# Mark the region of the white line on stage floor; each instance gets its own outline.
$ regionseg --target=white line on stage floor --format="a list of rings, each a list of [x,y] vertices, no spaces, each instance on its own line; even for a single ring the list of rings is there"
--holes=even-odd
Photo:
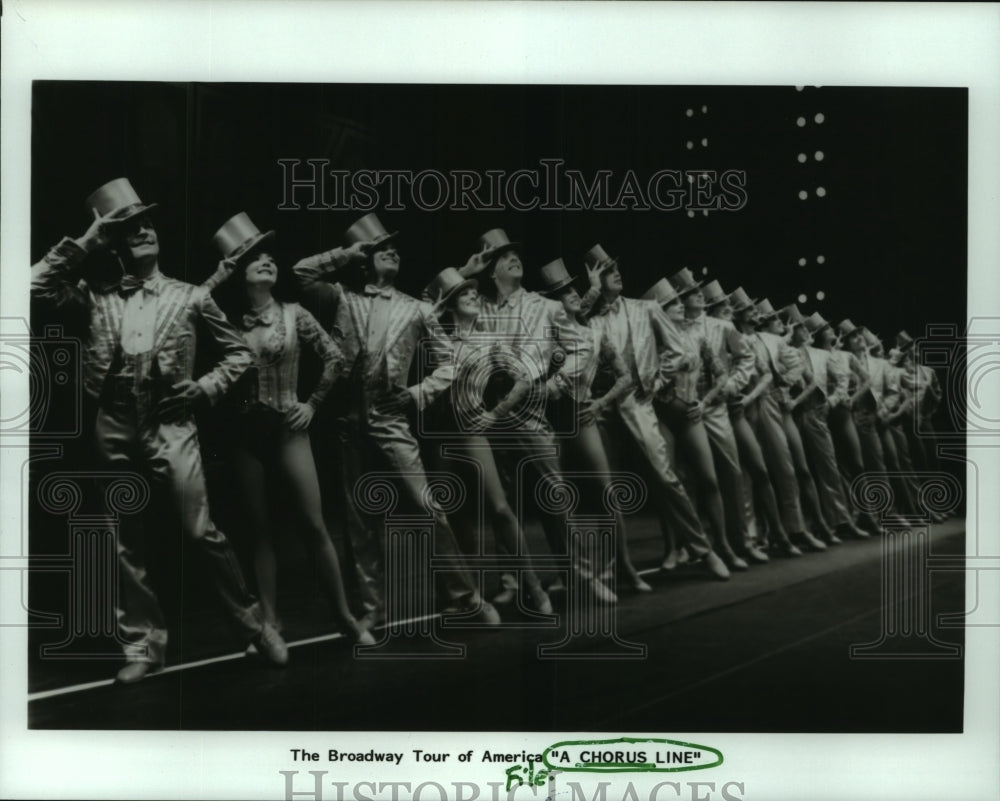
[[[227,661],[231,661],[247,657],[246,652],[241,651],[200,660],[173,665],[148,675],[143,681],[146,682],[159,676]],[[29,694],[26,699],[30,702],[115,685],[114,678],[68,686]],[[306,638],[287,643],[288,648],[341,639],[345,636],[339,632]],[[395,621],[395,625],[404,625],[436,618],[441,614],[435,614]],[[385,625],[379,625],[374,630],[383,629]]]

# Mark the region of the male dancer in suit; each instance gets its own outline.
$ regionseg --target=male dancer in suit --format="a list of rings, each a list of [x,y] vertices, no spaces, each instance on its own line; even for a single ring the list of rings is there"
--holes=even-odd
[[[90,320],[83,367],[85,390],[97,403],[95,442],[99,459],[108,467],[143,470],[164,487],[179,515],[183,533],[198,545],[211,564],[218,593],[244,638],[255,645],[258,653],[276,665],[287,663],[287,649],[278,632],[264,621],[258,604],[248,591],[230,542],[214,525],[210,516],[193,407],[215,403],[252,362],[251,353],[206,290],[166,276],[159,271],[159,240],[148,213],[155,205],[144,206],[128,180],[122,177],[100,187],[85,202],[95,219],[79,239],[65,238],[32,268],[32,295],[69,313],[73,307],[84,309]],[[142,553],[142,529],[125,520],[120,528],[118,547],[120,587],[116,611],[119,635],[128,662],[117,674],[118,683],[135,683],[164,665],[167,635],[163,614],[148,579]],[[116,286],[102,291],[90,286],[80,275],[87,254],[110,248],[120,261],[125,274]],[[193,381],[196,323],[203,322],[224,354],[210,372]]]
[[[798,349],[803,361],[802,378],[806,391],[816,388],[798,407],[796,417],[827,519],[843,535],[865,538],[870,535],[854,523],[837,460],[827,420],[829,411],[828,394],[831,388],[831,377],[828,363],[830,354],[827,350],[810,346],[814,336],[832,331],[830,324],[818,313],[814,313],[793,327],[791,344]]]
[[[712,398],[703,408],[702,421],[708,433],[726,512],[727,535],[732,546],[755,562],[766,562],[769,558],[754,544],[744,513],[745,488],[738,446],[727,403],[734,400],[749,383],[753,374],[755,357],[731,321],[707,314],[708,307],[725,303],[728,298],[717,281],[712,281],[703,289],[694,282],[690,271],[684,269],[669,279],[683,299],[688,330],[702,342],[724,372],[716,376],[709,376],[703,370],[703,376],[711,380],[703,382],[698,392],[703,401],[711,394]]]
[[[617,401],[613,412],[601,421],[609,442],[633,441],[644,458],[651,481],[650,494],[658,510],[666,554],[660,567],[666,570],[676,569],[678,553],[674,543],[681,545],[714,577],[724,580],[729,578],[729,569],[715,552],[702,527],[691,500],[669,463],[666,443],[661,433],[652,400],[664,388],[660,373],[661,361],[680,358],[662,310],[657,302],[622,297],[623,279],[617,262],[598,243],[584,255],[587,271],[598,269],[602,287],[599,299],[592,309],[594,313],[591,324],[600,327],[621,355],[632,377],[634,388]],[[585,300],[589,303],[593,293],[589,293]]]
[[[507,410],[504,418],[493,421],[509,433],[496,448],[497,459],[513,468],[517,462],[531,467],[537,481],[561,482],[561,472],[552,429],[546,417],[544,403],[533,402],[532,398],[556,397],[575,385],[578,366],[573,358],[568,358],[559,366],[553,356],[577,353],[582,345],[581,338],[560,302],[526,290],[522,286],[524,269],[517,242],[511,241],[504,230],[498,228],[486,232],[479,239],[478,250],[459,271],[466,278],[487,270],[495,288],[495,299],[483,298],[480,318],[486,330],[498,334],[508,346],[522,377],[497,405]],[[539,509],[550,548],[555,554],[565,552],[567,531],[566,515],[546,513]],[[575,554],[571,554],[574,564],[594,598],[605,603],[615,603],[618,596]],[[507,469],[508,480],[514,480],[514,469]]]
[[[748,555],[755,561],[768,560],[767,556],[761,548],[755,516],[755,499],[769,531],[773,532],[775,541],[784,541],[788,539],[778,508],[778,502],[762,448],[746,415],[747,398],[757,377],[757,359],[744,334],[738,332],[732,322],[735,302],[749,302],[741,290],[730,295],[723,292],[716,282],[711,282],[705,289],[705,309],[708,316],[728,323],[738,335],[749,356],[749,378],[735,393],[728,396],[725,404],[736,444],[743,478],[742,529],[753,547],[748,549]],[[734,371],[733,375],[743,375]]]
[[[368,617],[376,621],[384,616],[385,582],[382,523],[360,515],[353,502],[353,490],[367,468],[365,445],[374,445],[380,459],[396,472],[404,503],[417,512],[429,504],[435,520],[435,553],[459,559],[461,553],[447,518],[426,495],[427,480],[417,441],[411,431],[408,414],[411,409],[421,410],[450,386],[454,370],[451,345],[429,305],[398,291],[394,286],[401,260],[395,245],[396,233],[389,234],[375,214],[367,214],[346,230],[347,248],[337,248],[299,261],[293,268],[308,307],[331,332],[343,352],[349,378],[340,441],[344,463],[347,524],[351,550]],[[500,617],[490,603],[482,602],[477,587],[464,566],[436,573],[452,607],[475,614],[480,622],[497,626]],[[420,383],[408,386],[410,368],[422,342],[428,349],[428,357],[434,369]]]

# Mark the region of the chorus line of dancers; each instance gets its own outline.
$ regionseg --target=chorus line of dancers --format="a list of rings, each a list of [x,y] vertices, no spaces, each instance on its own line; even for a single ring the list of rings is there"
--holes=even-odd
[[[274,481],[286,487],[338,628],[354,643],[374,644],[372,629],[386,618],[385,523],[359,507],[353,491],[372,471],[394,474],[402,505],[434,516],[434,551],[455,566],[435,573],[438,605],[489,626],[501,623],[498,609],[516,600],[544,615],[553,613],[551,594],[566,588],[560,578],[546,586],[532,565],[519,502],[547,483],[579,482],[584,498],[601,497],[627,450],[642,473],[663,541],[662,571],[693,570],[718,581],[776,557],[793,558],[878,532],[877,522],[853,508],[850,483],[866,470],[894,474],[895,515],[918,513],[914,471],[934,468],[934,453],[916,433],[915,414],[925,431],[942,394],[935,372],[914,360],[914,339],[901,330],[888,348],[872,330],[846,319],[834,325],[821,316],[697,279],[687,268],[659,280],[638,298],[625,296],[629,270],[597,243],[584,255],[579,276],[558,258],[530,276],[527,289],[520,245],[499,228],[484,232],[463,267],[441,269],[417,300],[394,287],[402,263],[396,235],[369,213],[347,228],[344,246],[303,258],[290,268],[301,292],[301,305],[273,296],[281,268],[272,256],[273,230],[261,231],[243,211],[222,224],[212,242],[221,258],[216,272],[199,287],[161,273],[153,204],[144,204],[126,177],[103,184],[84,201],[92,222],[81,237],[63,239],[32,267],[32,297],[70,318],[74,309],[85,314],[84,388],[95,403],[95,465],[145,472],[178,512],[184,534],[206,555],[219,596],[251,651],[275,665],[289,660],[277,606],[277,563],[268,491]],[[164,666],[168,631],[144,562],[142,521],[120,526],[117,634],[127,660],[116,681],[131,684]],[[253,550],[256,593],[250,591],[232,545],[211,519],[194,412],[216,405]],[[613,604],[621,591],[652,592],[629,554],[627,521],[617,512],[615,552],[602,560],[569,547],[566,514],[538,509],[548,547],[600,603]],[[484,520],[500,552],[521,557],[488,601],[462,556],[479,552]],[[446,514],[432,501],[425,463],[463,479],[482,505]],[[309,427],[322,406],[336,422],[334,441],[318,445],[335,452],[342,480],[320,487]],[[324,521],[322,494],[331,491],[345,528],[345,552],[360,592],[354,616],[337,551]],[[121,279],[102,284],[88,278],[88,256],[103,250],[121,264]],[[220,355],[210,370],[195,379],[196,327],[208,331]],[[298,395],[302,348],[313,350],[323,368],[305,401]],[[527,487],[516,486],[525,465]]]

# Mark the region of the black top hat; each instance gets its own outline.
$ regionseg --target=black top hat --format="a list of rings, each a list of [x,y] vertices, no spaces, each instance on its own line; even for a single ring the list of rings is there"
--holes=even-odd
[[[913,347],[915,341],[905,330],[901,330],[896,336],[896,344],[900,351],[904,352]]]

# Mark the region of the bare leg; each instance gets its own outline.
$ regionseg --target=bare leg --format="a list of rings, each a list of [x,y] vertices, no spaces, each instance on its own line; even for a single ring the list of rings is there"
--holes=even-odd
[[[294,507],[300,510],[303,523],[302,529],[307,545],[316,561],[322,585],[330,601],[335,617],[349,636],[356,640],[361,638],[359,627],[350,610],[347,600],[338,557],[322,516],[321,496],[308,434],[306,431],[292,432],[284,429],[278,453],[278,466],[292,493]]]

